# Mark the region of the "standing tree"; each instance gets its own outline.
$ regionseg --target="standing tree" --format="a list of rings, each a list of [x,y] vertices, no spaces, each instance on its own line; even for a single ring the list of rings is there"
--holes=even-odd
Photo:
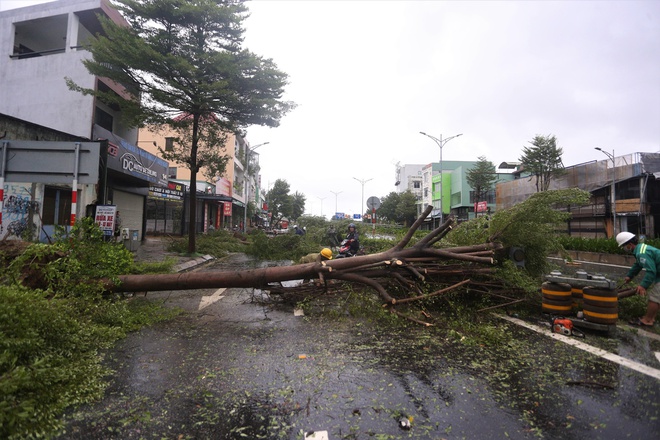
[[[272,188],[268,192],[266,196],[268,203],[268,207],[271,217],[271,224],[274,228],[278,226],[283,218],[291,216],[293,207],[292,200],[289,194],[290,187],[288,183],[281,179],[277,179]]]
[[[289,195],[290,187],[286,180],[277,179],[274,184],[271,190],[267,192],[266,197],[269,212],[271,216],[271,223],[273,227],[279,225],[282,219],[286,217],[290,220],[294,220],[301,216],[304,212],[305,204],[305,195],[298,192]]]
[[[281,100],[288,76],[278,69],[274,62],[242,48],[244,30],[242,26],[247,10],[243,0],[117,0],[118,7],[129,26],[121,26],[102,18],[104,34],[92,39],[90,47],[92,58],[83,62],[92,75],[108,78],[125,87],[125,93],[121,95],[112,91],[85,89],[66,79],[70,89],[94,95],[107,104],[121,109],[123,118],[135,126],[152,125],[157,126],[168,125],[188,134],[178,138],[188,147],[177,159],[188,166],[191,172],[190,205],[196,207],[196,176],[202,165],[217,169],[223,164],[200,161],[200,150],[208,148],[218,148],[223,133],[234,133],[249,125],[278,126],[280,120],[295,104]],[[196,208],[190,211],[189,253],[196,251]]]
[[[544,136],[536,135],[531,143],[533,147],[523,147],[523,156],[519,159],[524,170],[531,173],[532,177],[536,177],[536,186],[537,192],[548,191],[551,179],[559,177],[565,173],[564,166],[561,157],[564,151],[556,145],[556,138],[554,135]]]
[[[486,201],[488,193],[493,187],[497,179],[496,169],[494,164],[483,156],[480,156],[475,166],[466,172],[466,178],[467,182],[474,191],[474,202]]]
[[[295,219],[299,218],[304,213],[305,205],[306,198],[305,198],[304,194],[300,193],[296,191],[291,197],[292,203],[292,207],[291,218]]]
[[[381,205],[377,211],[377,215],[382,219],[384,219],[390,222],[402,223],[406,226],[410,226],[414,222],[417,217],[417,200],[414,194],[409,190],[401,193],[392,192],[383,198]]]

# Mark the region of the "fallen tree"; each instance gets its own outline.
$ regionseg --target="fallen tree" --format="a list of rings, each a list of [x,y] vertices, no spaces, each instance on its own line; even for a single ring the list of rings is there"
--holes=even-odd
[[[51,298],[62,296],[95,296],[110,292],[140,292],[231,287],[263,289],[281,301],[294,303],[328,293],[347,292],[351,286],[362,285],[377,292],[385,307],[398,314],[395,307],[456,291],[486,294],[498,302],[500,307],[522,301],[538,293],[542,275],[548,271],[547,254],[560,250],[556,233],[570,216],[570,207],[588,200],[589,193],[573,189],[538,193],[511,208],[499,211],[488,217],[480,217],[456,225],[452,218],[421,238],[416,233],[432,209],[428,207],[398,243],[383,252],[373,251],[367,255],[316,263],[262,268],[253,270],[149,275],[117,275],[131,272],[132,256],[123,246],[109,245],[103,242],[102,231],[89,219],[84,219],[53,245],[34,244],[12,262],[0,277],[0,281],[43,290]],[[508,251],[514,247],[525,251],[524,271],[507,260]],[[314,280],[302,283],[283,283],[294,280]],[[495,306],[483,304],[481,310],[487,310]]]
[[[118,292],[139,292],[211,288],[252,287],[270,291],[275,294],[296,291],[300,293],[315,291],[327,291],[328,283],[339,281],[364,285],[376,291],[387,307],[433,297],[458,288],[470,283],[470,277],[489,275],[495,262],[494,253],[503,246],[495,241],[475,245],[443,248],[434,246],[453,229],[453,218],[449,219],[417,242],[409,246],[412,237],[433,209],[429,206],[397,244],[383,252],[362,256],[289,266],[280,266],[240,271],[194,272],[174,274],[146,275],[124,275],[118,277],[119,283],[107,283],[108,290]],[[439,280],[452,285],[424,295],[420,286],[423,282]],[[402,287],[412,295],[406,298],[396,299],[387,288],[391,286]],[[316,283],[286,288],[280,282],[315,278]]]

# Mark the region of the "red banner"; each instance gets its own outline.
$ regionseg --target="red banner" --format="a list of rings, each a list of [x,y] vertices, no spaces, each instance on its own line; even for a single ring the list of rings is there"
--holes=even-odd
[[[226,216],[231,216],[232,214],[232,203],[228,202],[224,203],[223,204],[223,215]]]

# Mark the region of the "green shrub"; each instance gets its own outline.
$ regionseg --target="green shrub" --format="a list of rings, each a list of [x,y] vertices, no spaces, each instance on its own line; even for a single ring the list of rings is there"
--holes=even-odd
[[[27,286],[45,289],[55,295],[68,296],[99,296],[104,291],[103,279],[108,278],[117,283],[117,275],[130,273],[133,263],[133,256],[124,246],[118,243],[105,241],[101,229],[89,218],[83,218],[76,223],[69,233],[60,232],[55,243],[51,245],[36,243],[29,246],[23,254],[10,263],[7,277],[15,282],[21,281]]]
[[[118,301],[104,294],[101,278],[115,279],[118,275],[141,269],[135,269],[132,255],[123,245],[104,241],[101,231],[90,219],[81,219],[68,234],[62,231],[53,245],[31,244],[22,255],[12,261],[0,286],[0,439],[47,438],[54,436],[62,427],[61,416],[66,407],[92,401],[101,396],[106,385],[104,378],[108,371],[102,367],[99,351],[109,347],[128,332],[170,317],[177,312],[148,301]],[[30,289],[22,285],[42,285],[44,289]]]
[[[560,244],[567,250],[590,252],[614,254],[626,254],[626,251],[618,247],[615,239],[609,238],[592,238],[574,237],[562,235],[557,238]],[[654,247],[658,248],[660,245],[660,239],[653,239],[645,238],[644,242]]]
[[[147,262],[136,261],[133,265],[130,270],[130,274],[150,274],[171,273],[176,262],[175,258],[167,258],[163,261]]]
[[[313,252],[320,252],[323,246],[307,235],[301,236],[291,233],[282,234],[274,237],[269,237],[261,231],[250,236],[251,244],[245,251],[250,255],[258,259],[271,260],[288,260],[297,261],[303,256]]]
[[[382,252],[388,250],[394,246],[399,242],[393,240],[381,238],[372,238],[369,236],[360,236],[360,242],[363,247],[366,254],[372,254]]]
[[[200,234],[196,236],[196,253],[203,255],[210,255],[217,258],[221,258],[232,252],[244,252],[246,246],[244,242],[235,236],[233,232],[228,231],[222,230],[216,230],[207,234]],[[184,255],[188,255],[188,237],[172,238],[167,247],[168,251],[178,253]]]
[[[97,350],[108,346],[108,339],[99,337],[99,333],[94,325],[80,320],[76,309],[66,300],[47,300],[43,293],[15,287],[0,286],[0,382],[0,438],[13,439],[32,437],[45,437],[61,428],[60,414],[67,406],[87,402],[101,396],[105,385],[101,378],[107,373],[101,366]]]
[[[44,292],[13,286],[0,286],[0,397],[0,438],[11,439],[50,437],[62,428],[61,416],[66,407],[94,401],[101,396],[107,384],[103,378],[110,372],[102,366],[99,351],[109,347],[128,332],[159,321],[170,318],[179,312],[145,300],[91,302],[83,298],[48,299]]]
[[[537,277],[547,272],[550,264],[547,259],[548,254],[561,250],[561,244],[555,231],[570,217],[570,213],[557,210],[556,208],[572,205],[582,205],[587,203],[590,196],[588,192],[578,189],[566,189],[568,190],[547,191],[536,193],[524,201],[509,209],[498,211],[488,220],[484,217],[462,223],[441,241],[454,245],[469,245],[487,242],[490,238],[503,244],[505,251],[512,247],[522,247],[525,251],[525,270],[532,277]]]

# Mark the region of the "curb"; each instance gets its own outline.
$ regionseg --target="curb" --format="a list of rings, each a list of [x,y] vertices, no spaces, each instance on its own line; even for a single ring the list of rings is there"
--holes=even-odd
[[[215,259],[212,255],[205,255],[200,257],[199,257],[189,261],[176,265],[173,269],[175,273],[183,272],[188,271],[196,267],[204,264]]]

